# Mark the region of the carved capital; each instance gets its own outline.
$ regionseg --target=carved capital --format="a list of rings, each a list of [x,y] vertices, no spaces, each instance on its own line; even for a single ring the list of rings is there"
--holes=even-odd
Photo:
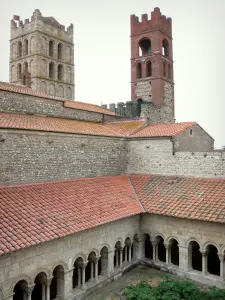
[[[85,261],[87,262],[82,262],[80,265],[80,266],[82,269],[86,268],[87,265],[89,261]]]
[[[25,291],[27,295],[31,295],[33,291],[35,284],[33,285],[24,286]]]
[[[219,259],[222,263],[223,262],[225,257],[224,254],[218,254]]]
[[[207,252],[206,250],[200,250],[200,252],[204,258],[205,256],[206,258]]]
[[[144,234],[137,234],[135,237],[135,241],[138,242],[143,242],[145,239]]]

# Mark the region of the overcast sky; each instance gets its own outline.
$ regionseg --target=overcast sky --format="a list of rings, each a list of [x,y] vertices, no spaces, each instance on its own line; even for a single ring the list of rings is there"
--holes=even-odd
[[[144,13],[149,13],[156,7],[160,7],[162,13],[173,19],[173,41],[175,88],[175,107],[176,121],[196,121],[210,134],[215,138],[215,144],[217,148],[225,144],[225,81],[224,77],[225,65],[225,0],[219,0],[159,0],[155,1],[143,0],[84,0],[80,1],[76,0],[23,0],[19,1],[7,0],[1,8],[0,28],[1,32],[0,81],[9,81],[9,68],[8,63],[9,57],[10,21],[13,14],[20,15],[21,19],[30,18],[35,8],[39,8],[44,16],[53,16],[62,24],[67,26],[72,22],[74,26],[75,60],[75,100],[97,104],[130,101],[130,15],[135,14],[139,16]]]

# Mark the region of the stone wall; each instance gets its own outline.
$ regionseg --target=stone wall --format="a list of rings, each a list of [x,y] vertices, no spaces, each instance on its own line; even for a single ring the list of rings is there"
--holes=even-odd
[[[174,111],[173,97],[174,99],[173,92],[173,84],[168,82],[164,82],[164,105],[162,106],[157,106],[154,104],[154,100],[153,98],[153,103],[146,103],[141,105],[141,117],[147,120],[148,120],[149,125],[150,124],[174,123]]]
[[[173,142],[169,139],[146,139],[140,140],[128,141],[128,159],[127,174],[149,174],[172,175],[182,175],[196,177],[225,177],[225,152],[176,152],[173,156]]]
[[[73,119],[100,122],[102,121],[102,114],[94,112],[81,110],[71,109],[73,108],[67,108],[63,106],[64,102],[63,101],[43,98],[27,95],[5,91],[0,90],[0,112],[24,113],[31,114],[43,115],[48,116],[63,117]]]
[[[207,133],[198,125],[195,125],[184,132],[173,138],[174,140],[174,145],[175,151],[185,151],[194,152],[209,151],[213,151],[214,149],[214,139]]]
[[[59,239],[58,239],[9,254],[0,256],[0,289],[3,288],[3,294],[6,296],[12,295],[15,284],[21,279],[25,279],[31,284],[33,283],[35,278],[38,273],[43,272],[47,273],[48,277],[51,278],[54,268],[58,265],[62,265],[66,274],[65,284],[70,290],[72,287],[73,265],[77,257],[82,257],[86,263],[88,256],[94,250],[99,257],[101,249],[105,246],[108,248],[109,274],[111,274],[114,270],[114,251],[116,242],[120,241],[123,247],[126,239],[128,236],[133,241],[134,235],[139,231],[139,216],[132,217],[120,220],[77,233],[73,235]]]
[[[81,177],[112,176],[119,175],[125,172],[127,161],[127,151],[124,139],[101,137],[81,136],[77,135],[63,134],[29,132],[27,131],[1,130],[0,135],[0,185],[11,185],[16,184],[60,180],[71,179]]]

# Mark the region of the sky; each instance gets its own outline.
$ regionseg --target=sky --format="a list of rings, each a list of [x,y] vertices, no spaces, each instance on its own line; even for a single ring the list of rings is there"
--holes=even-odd
[[[9,81],[9,55],[10,21],[13,15],[20,15],[21,19],[30,18],[33,12],[37,7],[41,11],[43,16],[53,16],[62,24],[67,26],[72,22],[74,26],[75,60],[75,100],[99,105],[120,102],[130,101],[130,15],[134,14],[140,17],[144,13],[150,14],[154,7],[159,7],[163,15],[172,18],[173,32],[174,73],[175,89],[175,114],[176,122],[189,121],[197,121],[215,140],[215,148],[221,148],[225,143],[225,80],[224,76],[225,64],[225,0],[219,0],[159,0],[155,1],[139,0],[115,0],[111,1],[105,0],[47,0],[23,0],[19,1],[7,0],[1,10],[0,26],[1,32],[0,81]]]

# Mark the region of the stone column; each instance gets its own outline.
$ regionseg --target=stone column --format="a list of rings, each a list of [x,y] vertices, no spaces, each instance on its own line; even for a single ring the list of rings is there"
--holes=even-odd
[[[94,262],[92,261],[90,261],[90,271],[91,275],[90,273],[91,277],[90,280],[93,281],[94,277]]]
[[[119,264],[119,250],[117,249],[115,250],[116,254],[116,268],[118,268]]]
[[[110,276],[114,271],[114,251],[110,251],[112,252],[108,252],[108,267],[106,276]]]
[[[170,263],[170,249],[169,244],[165,244],[164,242],[164,244],[166,251],[166,264],[169,265]]]
[[[185,272],[189,270],[189,252],[188,247],[185,247],[178,245],[179,249],[179,268],[184,271],[185,271]]]
[[[84,262],[86,263],[82,263],[81,267],[82,271],[82,283],[81,288],[84,289],[86,288],[85,279],[85,269],[87,265],[88,262]]]
[[[224,255],[222,255],[218,254],[218,256],[220,260],[220,277],[221,281],[224,281]]]
[[[46,287],[44,283],[42,283],[42,300],[46,300]]]
[[[50,300],[50,287],[52,280],[53,277],[51,278],[46,279],[45,286],[46,284],[46,300]]]
[[[124,248],[125,254],[125,258],[124,262],[126,263],[128,259],[127,256],[127,252],[128,248],[126,244]]]
[[[31,300],[32,291],[33,291],[35,284],[31,286],[27,286],[25,289],[27,296],[27,300]]]
[[[78,273],[78,287],[81,287],[81,283],[82,271],[81,273],[82,270],[80,266],[76,267],[79,269],[77,269]]]
[[[73,292],[73,274],[74,268],[69,269],[68,271],[64,272],[64,297],[65,299],[69,298],[69,300]]]
[[[156,242],[155,241],[151,241],[153,250],[153,261],[156,261]]]
[[[202,255],[202,272],[203,276],[205,276],[207,272],[207,252],[205,251],[200,251]]]
[[[123,249],[122,248],[118,251],[120,251],[120,259],[119,266],[122,267],[123,261]]]
[[[144,258],[145,257],[144,244],[145,238],[144,240],[144,235],[142,234],[138,234],[135,238],[134,246],[135,250],[134,248],[135,259],[139,260]]]
[[[128,250],[128,260],[130,263],[132,259],[131,255],[132,253],[131,252],[132,248],[132,244],[131,243],[127,246],[129,247]]]
[[[101,257],[102,256],[98,256],[97,258],[96,256],[95,263],[95,281],[99,280],[98,279],[98,262]]]

